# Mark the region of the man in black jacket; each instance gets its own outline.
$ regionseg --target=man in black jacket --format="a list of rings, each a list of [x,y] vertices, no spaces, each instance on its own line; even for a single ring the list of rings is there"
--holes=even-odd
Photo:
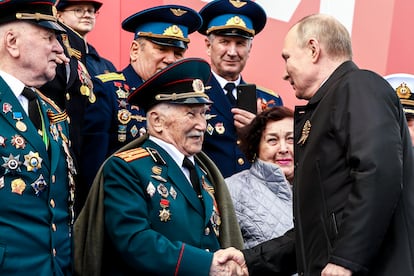
[[[414,275],[414,170],[412,145],[402,105],[393,89],[382,77],[371,71],[359,69],[352,60],[351,38],[345,27],[332,17],[320,14],[305,17],[290,29],[285,39],[282,55],[286,64],[285,80],[289,81],[299,99],[308,100],[308,104],[295,108],[295,134],[294,229],[282,238],[273,240],[252,249],[243,252],[251,275],[259,270],[280,273],[288,270],[283,262],[288,253],[296,252],[297,272],[301,275],[343,276],[358,275]]]

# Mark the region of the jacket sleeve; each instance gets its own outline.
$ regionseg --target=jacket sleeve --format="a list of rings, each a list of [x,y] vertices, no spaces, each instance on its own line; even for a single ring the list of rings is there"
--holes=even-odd
[[[249,249],[242,250],[248,269],[250,276],[259,275],[277,275],[281,276],[294,274],[296,271],[295,234],[294,229],[291,229],[282,236],[280,237],[269,240]]]

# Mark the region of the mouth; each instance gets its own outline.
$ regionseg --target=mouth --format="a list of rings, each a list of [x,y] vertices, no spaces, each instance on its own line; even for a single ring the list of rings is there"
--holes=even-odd
[[[277,163],[282,166],[287,166],[291,164],[292,163],[292,159],[280,159],[276,160]]]

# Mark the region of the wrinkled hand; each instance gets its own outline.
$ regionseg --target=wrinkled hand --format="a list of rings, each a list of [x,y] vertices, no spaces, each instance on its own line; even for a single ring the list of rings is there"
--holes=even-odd
[[[70,61],[71,60],[67,57],[66,56],[64,53],[60,53],[62,54],[58,54],[57,53],[56,58],[55,60],[57,64],[64,64],[62,63],[68,64]]]
[[[214,253],[213,261],[211,265],[210,272],[210,276],[217,275],[231,275],[244,276],[248,276],[248,272],[242,252],[232,247],[226,249],[220,250]]]
[[[324,269],[322,271],[321,276],[351,276],[353,272],[341,266],[336,265],[331,263],[328,263]]]

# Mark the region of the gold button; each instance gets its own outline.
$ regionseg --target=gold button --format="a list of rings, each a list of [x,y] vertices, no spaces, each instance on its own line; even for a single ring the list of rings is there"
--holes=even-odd
[[[52,226],[52,231],[55,232],[56,232],[57,229],[56,224],[53,223]]]
[[[70,99],[70,95],[71,94],[67,93],[66,93],[65,97],[66,95],[66,100],[69,101]]]
[[[205,228],[205,232],[204,233],[205,235],[209,235],[210,234],[210,230],[207,226],[207,228]]]
[[[52,183],[55,183],[56,179],[55,175],[52,175]]]
[[[57,253],[55,248],[53,248],[52,251],[52,255],[55,256],[56,256]]]
[[[243,165],[244,163],[244,159],[242,158],[238,158],[238,163],[239,165]]]
[[[55,202],[52,198],[50,201],[50,206],[53,208],[55,208]]]
[[[239,141],[238,139],[236,142],[237,145],[240,145],[241,143],[240,139]]]

